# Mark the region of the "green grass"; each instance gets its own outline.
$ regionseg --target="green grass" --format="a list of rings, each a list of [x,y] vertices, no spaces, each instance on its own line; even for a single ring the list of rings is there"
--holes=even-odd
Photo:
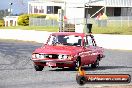
[[[43,31],[56,32],[58,31],[58,27],[56,26],[12,26],[10,27],[0,27],[0,29],[15,29],[28,30],[32,30]]]
[[[132,35],[132,24],[129,24],[129,27],[127,23],[123,22],[122,24],[117,22],[111,22],[107,23],[107,26],[101,27],[100,27],[96,24],[94,22],[93,26],[92,30],[93,28],[92,32],[96,34],[119,34],[124,35],[124,34],[128,35]]]
[[[98,27],[98,25],[97,24],[93,24],[92,33],[95,34],[115,34],[128,35],[132,35],[132,26],[131,24],[129,28],[126,24],[123,24],[121,27],[120,25],[115,23],[112,23],[110,24],[105,27]],[[30,30],[44,31],[53,32],[58,32],[58,27],[56,26],[52,27],[54,26],[17,26],[13,27],[0,27],[0,29],[15,29]]]
[[[96,34],[121,34],[132,35],[132,27],[121,28],[115,27],[93,27],[93,33]]]

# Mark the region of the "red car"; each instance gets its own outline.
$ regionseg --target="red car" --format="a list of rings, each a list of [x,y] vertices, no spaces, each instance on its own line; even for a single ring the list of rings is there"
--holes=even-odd
[[[66,67],[73,68],[77,69],[79,66],[88,65],[92,64],[91,65],[92,68],[95,68],[99,66],[99,61],[105,56],[103,55],[104,49],[102,47],[98,47],[96,43],[93,35],[89,34],[82,33],[68,32],[60,32],[56,33],[52,33],[49,37],[46,44],[45,44],[41,47],[36,49],[32,54],[32,60],[34,63],[34,67],[36,71],[42,71],[45,66],[48,66],[53,68],[58,67],[58,68],[62,68]]]

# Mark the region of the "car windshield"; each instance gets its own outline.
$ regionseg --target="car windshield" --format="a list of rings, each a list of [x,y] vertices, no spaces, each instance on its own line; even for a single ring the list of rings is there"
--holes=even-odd
[[[51,35],[49,40],[47,44],[50,45],[58,45],[58,44],[72,46],[81,46],[82,44],[82,40],[81,36],[69,35]]]

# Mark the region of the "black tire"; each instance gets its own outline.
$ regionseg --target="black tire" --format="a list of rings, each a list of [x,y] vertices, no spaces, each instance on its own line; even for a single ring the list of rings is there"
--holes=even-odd
[[[131,76],[129,74],[128,83],[132,82],[131,81]]]
[[[80,85],[82,86],[83,85],[87,82],[87,79],[83,76],[78,76],[77,74],[76,78],[76,82]]]
[[[95,63],[91,64],[91,68],[95,68],[99,67],[99,59],[97,59]]]
[[[42,71],[44,67],[45,66],[34,65],[34,69],[37,71]]]
[[[81,65],[81,60],[79,59],[77,59],[75,63],[75,70],[78,70]]]

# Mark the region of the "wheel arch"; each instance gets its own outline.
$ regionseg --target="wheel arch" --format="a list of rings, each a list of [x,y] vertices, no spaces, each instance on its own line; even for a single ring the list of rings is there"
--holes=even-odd
[[[100,62],[101,58],[100,59],[101,55],[99,54],[98,53],[97,58]]]
[[[77,56],[77,59],[75,59],[81,61],[81,57],[79,56]]]

